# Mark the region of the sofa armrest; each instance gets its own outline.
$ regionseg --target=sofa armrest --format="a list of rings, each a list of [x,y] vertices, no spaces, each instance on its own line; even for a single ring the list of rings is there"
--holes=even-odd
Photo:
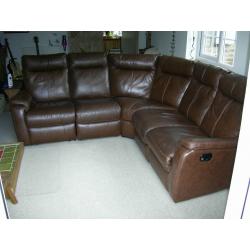
[[[175,202],[192,198],[224,189],[229,187],[233,170],[234,163],[237,147],[237,139],[233,139],[197,137],[198,138],[188,138],[181,140],[176,150],[172,163],[171,169],[168,176],[167,188]]]
[[[11,106],[15,105],[19,105],[23,106],[25,111],[27,112],[30,108],[31,102],[32,102],[32,98],[30,94],[27,91],[23,90],[21,91],[14,97],[10,100],[10,104]]]
[[[29,145],[31,142],[28,127],[26,123],[26,113],[30,108],[32,100],[31,96],[25,91],[20,91],[17,95],[10,99],[10,109],[13,121],[14,126],[16,133],[18,141],[23,142],[25,145]]]
[[[181,139],[180,145],[186,148],[187,149],[193,150],[197,149],[202,150],[202,149],[206,150],[213,149],[223,149],[236,148],[237,146],[237,139],[235,138],[211,138],[201,137],[199,138],[186,138],[182,140]]]

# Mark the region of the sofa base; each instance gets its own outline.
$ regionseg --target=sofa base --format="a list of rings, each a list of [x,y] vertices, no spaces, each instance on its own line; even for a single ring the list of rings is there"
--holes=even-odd
[[[151,165],[156,173],[160,179],[162,183],[166,188],[167,189],[168,180],[169,174],[166,170],[165,171],[156,157],[155,157],[153,152],[146,146],[147,148],[146,154],[148,159],[151,164]]]
[[[133,125],[132,122],[128,121],[126,121],[122,120],[121,123],[121,134],[123,137],[127,137],[133,139],[135,136],[135,130]]]
[[[50,127],[34,128],[29,128],[29,132],[30,136],[31,144],[36,144],[52,142],[67,141],[76,139],[76,135],[75,124],[67,124],[69,125],[57,126]]]
[[[159,177],[163,185],[167,188],[168,171],[167,173],[162,167],[160,163],[156,157],[155,157],[153,153],[146,144],[144,144],[136,135],[135,140],[136,142],[146,158],[150,163],[156,173]]]
[[[89,124],[78,124],[76,125],[77,133],[77,138],[80,139],[86,139],[95,138],[112,136],[116,136],[120,135],[120,121],[114,121],[110,122],[106,122]]]

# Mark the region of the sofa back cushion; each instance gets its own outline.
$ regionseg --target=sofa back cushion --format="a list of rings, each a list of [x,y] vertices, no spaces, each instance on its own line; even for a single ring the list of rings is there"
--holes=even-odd
[[[241,119],[243,103],[245,94],[246,82],[246,77],[240,75],[234,74],[227,74],[221,78],[218,91],[215,98],[206,115],[201,125],[201,129],[205,132],[212,137],[231,138],[238,137],[240,128]]]
[[[194,73],[191,82],[188,87],[182,99],[179,107],[179,111],[183,114],[190,120],[194,122],[199,126],[203,120],[205,115],[206,114],[214,99],[218,87],[219,81],[223,74],[227,74],[224,70],[202,63],[198,62],[195,64]]]
[[[108,73],[107,56],[103,53],[72,53],[68,55],[69,73],[70,92],[73,99],[80,99],[85,98],[83,99],[98,98],[109,97],[110,95],[109,80]]]
[[[158,58],[157,65],[157,69],[151,92],[150,98],[163,104],[172,105],[170,106],[178,107],[183,96],[186,90],[190,83],[192,74],[193,74],[194,64],[193,62],[185,59],[174,57],[166,56],[162,56]]]
[[[24,56],[22,58],[22,64],[24,80],[25,87],[35,101],[40,102],[57,101],[62,100],[66,100],[70,99],[69,89],[68,82],[68,73],[66,55],[64,54],[52,54],[54,55]]]
[[[132,55],[125,54],[121,55],[109,55],[110,72],[110,76],[111,92],[113,96],[120,97],[137,97],[148,98],[150,94],[151,87],[155,72],[155,65],[157,56],[153,55]]]

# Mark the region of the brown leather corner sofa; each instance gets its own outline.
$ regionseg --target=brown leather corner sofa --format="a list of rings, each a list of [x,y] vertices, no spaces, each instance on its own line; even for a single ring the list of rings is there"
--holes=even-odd
[[[173,57],[148,55],[113,55],[107,56],[99,52],[89,54],[61,54],[23,57],[23,68],[25,87],[11,102],[11,111],[18,140],[23,141],[25,145],[59,141],[122,135],[123,137],[135,138],[146,157],[152,165],[175,202],[181,201],[223,189],[229,187],[234,163],[241,120],[241,116],[246,84],[246,78],[203,63]]]

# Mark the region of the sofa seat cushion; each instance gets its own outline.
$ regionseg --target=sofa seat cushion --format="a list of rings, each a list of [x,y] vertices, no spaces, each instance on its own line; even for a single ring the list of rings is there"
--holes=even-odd
[[[33,104],[30,109],[27,113],[26,119],[28,126],[34,128],[45,127],[58,126],[75,123],[75,111],[74,104],[70,102],[51,102],[47,103],[41,103]]]
[[[159,161],[164,169],[169,172],[171,168],[172,162],[173,157],[179,142],[183,139],[189,137],[207,137],[207,135],[200,130],[199,127],[165,127],[163,128],[158,128],[154,129],[147,133],[145,137],[148,146],[155,155],[155,156]]]
[[[153,129],[163,127],[196,127],[196,126],[193,122],[189,121],[186,117],[180,114],[175,110],[164,110],[156,109],[154,110],[142,110],[135,113],[133,117],[133,124],[134,124],[137,135],[142,139],[142,141],[146,143],[145,141],[145,137],[148,132]]]
[[[104,98],[102,99],[96,99],[88,100],[76,101],[75,105],[76,107],[76,122],[82,124],[86,124],[103,122],[116,121],[120,119],[120,111],[121,109],[119,105],[114,99],[110,98]]]
[[[120,97],[115,99],[117,100],[117,101],[121,107],[121,119],[127,121],[131,121],[134,113],[140,110],[147,109],[164,109],[169,110],[169,109],[173,110],[174,108],[169,106],[158,103],[158,102],[140,98]]]

